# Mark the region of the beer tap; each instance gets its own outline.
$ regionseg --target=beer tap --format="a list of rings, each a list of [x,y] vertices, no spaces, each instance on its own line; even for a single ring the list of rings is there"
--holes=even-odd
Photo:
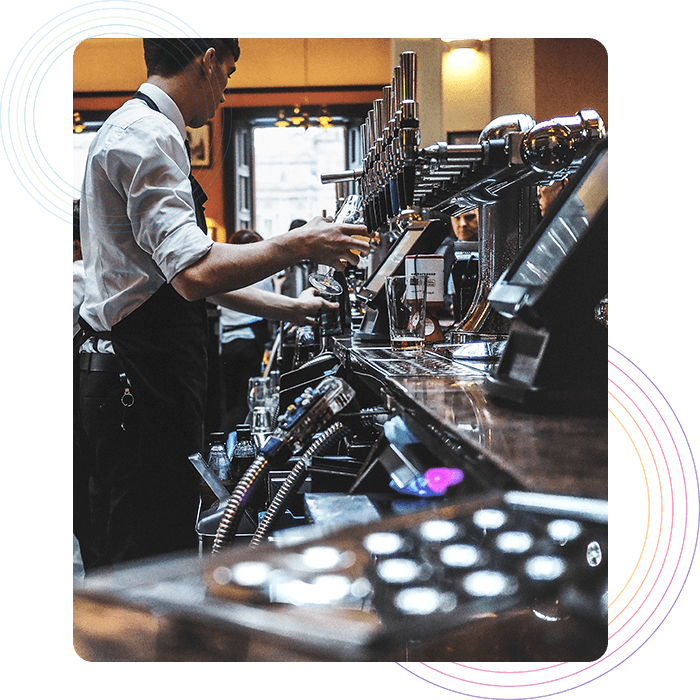
[[[538,124],[527,114],[506,115],[493,120],[482,132],[477,145],[452,145],[438,143],[417,151],[414,196],[415,203],[421,207],[436,209],[451,215],[457,215],[483,204],[496,203],[505,189],[528,185],[543,184],[565,177],[577,169],[594,144],[605,135],[605,128],[595,110],[581,110],[577,115],[556,118]]]
[[[390,159],[391,163],[391,179],[392,199],[393,205],[392,210],[395,216],[401,211],[402,207],[400,199],[400,191],[399,178],[401,157],[399,132],[400,124],[400,106],[401,66],[395,66],[393,74],[391,95],[389,127],[391,131]]]
[[[375,229],[375,223],[372,216],[369,194],[369,152],[367,126],[366,122],[360,125],[360,137],[361,157],[362,167],[359,188],[363,203],[363,217],[368,230],[371,231]]]
[[[535,171],[541,173],[552,173],[561,175],[579,166],[594,144],[605,136],[606,130],[602,120],[595,110],[585,109],[572,116],[557,117],[533,126],[523,137],[520,149],[521,160]]]
[[[451,145],[443,142],[439,142],[419,151],[414,190],[414,201],[420,203],[422,207],[431,208],[435,204],[442,202],[449,194],[456,195],[463,189],[465,177],[477,166],[483,161],[485,148],[482,144],[470,145]],[[444,213],[449,213],[444,210],[449,207],[442,207]]]
[[[383,105],[382,99],[376,99],[373,103],[372,115],[375,152],[374,157],[374,168],[376,187],[376,194],[378,217],[381,225],[385,223],[389,218],[389,214],[386,203],[385,180],[384,164],[383,160],[384,156],[384,138],[382,121]]]
[[[417,101],[416,54],[410,51],[401,54],[400,65],[395,67],[391,85],[383,88],[381,99],[376,99],[361,128],[362,168],[323,176],[322,182],[358,179],[366,227],[373,233],[388,226],[385,244],[396,234],[400,236],[426,208],[452,216],[479,208],[479,284],[471,309],[450,330],[453,342],[462,343],[473,333],[500,335],[507,330],[504,319],[493,312],[487,300],[491,287],[509,265],[539,219],[534,186],[566,178],[578,168],[597,142],[605,136],[605,128],[599,115],[593,109],[585,109],[572,116],[558,117],[538,124],[527,114],[504,115],[493,120],[482,130],[477,144],[455,145],[440,142],[421,149]]]
[[[376,231],[413,205],[413,196],[419,141],[416,69],[416,53],[404,52],[400,58],[400,65],[395,67],[391,85],[383,87],[382,98],[374,100],[373,105],[360,129],[362,156],[362,169],[321,175],[323,184],[345,180],[357,180],[363,203],[363,213],[366,226],[372,231]]]
[[[394,209],[391,190],[392,163],[391,152],[391,143],[393,135],[390,128],[389,124],[391,112],[391,104],[392,98],[391,93],[392,87],[389,85],[383,87],[382,108],[382,130],[383,138],[382,167],[384,175],[385,199],[387,211],[387,218],[389,222],[397,213]]]
[[[379,186],[377,168],[377,149],[376,132],[375,111],[373,107],[368,113],[366,124],[368,143],[368,194],[372,220],[373,224],[373,230],[379,227],[383,221],[379,204],[379,195],[378,190]]]
[[[461,342],[472,333],[499,335],[507,331],[510,322],[493,311],[487,299],[491,288],[512,262],[539,219],[534,191],[536,185],[565,177],[576,169],[598,141],[605,136],[605,128],[599,116],[592,110],[583,110],[572,117],[560,117],[538,124],[527,115],[511,115],[494,120],[482,132],[479,143],[484,149],[483,159],[466,178],[471,181],[462,192],[452,196],[444,191],[445,200],[440,207],[441,211],[455,215],[479,206],[479,285],[470,309],[451,331],[452,342]]]
[[[413,206],[413,197],[415,182],[416,161],[420,139],[418,112],[418,104],[416,100],[417,88],[417,57],[415,52],[403,52],[400,58],[400,79],[399,128],[398,136],[399,140],[399,196],[401,208],[405,209]]]

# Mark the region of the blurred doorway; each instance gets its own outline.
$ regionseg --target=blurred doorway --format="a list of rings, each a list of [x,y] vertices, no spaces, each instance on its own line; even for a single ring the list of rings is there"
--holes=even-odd
[[[225,224],[227,231],[251,227],[267,238],[286,232],[294,219],[308,220],[324,213],[330,217],[335,213],[336,203],[335,184],[321,184],[321,175],[361,167],[359,126],[366,117],[368,105],[342,105],[329,111],[333,125],[325,128],[315,124],[304,126],[276,126],[282,110],[266,108],[225,109],[224,133],[232,133],[232,147],[226,151],[225,184]],[[313,114],[318,108],[309,107],[308,111]]]
[[[256,229],[265,239],[288,230],[290,223],[296,219],[308,220],[321,214],[333,215],[335,211],[335,185],[321,183],[321,174],[345,170],[345,150],[346,128],[342,126],[325,129],[314,126],[307,128],[283,128],[262,126],[253,128],[253,142],[255,161],[253,189]]]

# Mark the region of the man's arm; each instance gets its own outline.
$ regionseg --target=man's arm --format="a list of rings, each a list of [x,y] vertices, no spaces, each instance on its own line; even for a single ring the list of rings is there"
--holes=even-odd
[[[207,300],[223,307],[255,316],[259,316],[272,321],[286,321],[298,326],[315,324],[322,309],[334,309],[339,307],[337,302],[329,302],[316,295],[315,290],[310,288],[303,291],[297,299],[252,287],[234,291],[211,297]]]
[[[342,267],[345,261],[356,265],[361,256],[366,256],[370,249],[368,243],[349,237],[353,234],[366,236],[366,227],[357,225],[332,223],[317,216],[304,226],[262,242],[240,245],[214,243],[209,252],[196,262],[180,272],[172,280],[172,285],[185,299],[192,300],[213,296],[248,286],[304,259],[338,268]]]

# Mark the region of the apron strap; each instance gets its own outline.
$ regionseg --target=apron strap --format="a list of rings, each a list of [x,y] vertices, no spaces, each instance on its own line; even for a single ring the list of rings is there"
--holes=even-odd
[[[190,165],[189,181],[191,185],[197,223],[201,230],[207,234],[207,228],[206,219],[204,211],[204,205],[208,198],[204,191],[196,179],[192,174]],[[136,91],[132,99],[139,99],[143,101],[152,109],[160,113],[160,111],[153,99],[141,91]],[[185,144],[189,160],[191,160],[191,152],[189,142],[185,139]]]

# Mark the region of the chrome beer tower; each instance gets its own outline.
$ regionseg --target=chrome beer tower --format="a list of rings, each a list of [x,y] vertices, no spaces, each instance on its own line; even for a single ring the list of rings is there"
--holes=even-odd
[[[456,217],[473,209],[479,210],[479,285],[473,302],[465,317],[454,324],[449,335],[452,343],[465,342],[471,334],[500,335],[507,333],[509,321],[495,312],[487,302],[490,289],[508,267],[540,219],[536,195],[536,186],[565,179],[577,169],[596,143],[605,136],[605,127],[599,115],[592,109],[538,123],[526,114],[505,115],[492,120],[481,132],[477,144],[455,145],[440,142],[421,149],[417,99],[417,58],[414,52],[404,52],[394,72],[391,85],[383,87],[383,97],[375,100],[361,128],[362,168],[320,176],[324,184],[354,181],[361,197],[364,222],[370,230],[395,238],[409,221],[429,217],[430,211]]]

